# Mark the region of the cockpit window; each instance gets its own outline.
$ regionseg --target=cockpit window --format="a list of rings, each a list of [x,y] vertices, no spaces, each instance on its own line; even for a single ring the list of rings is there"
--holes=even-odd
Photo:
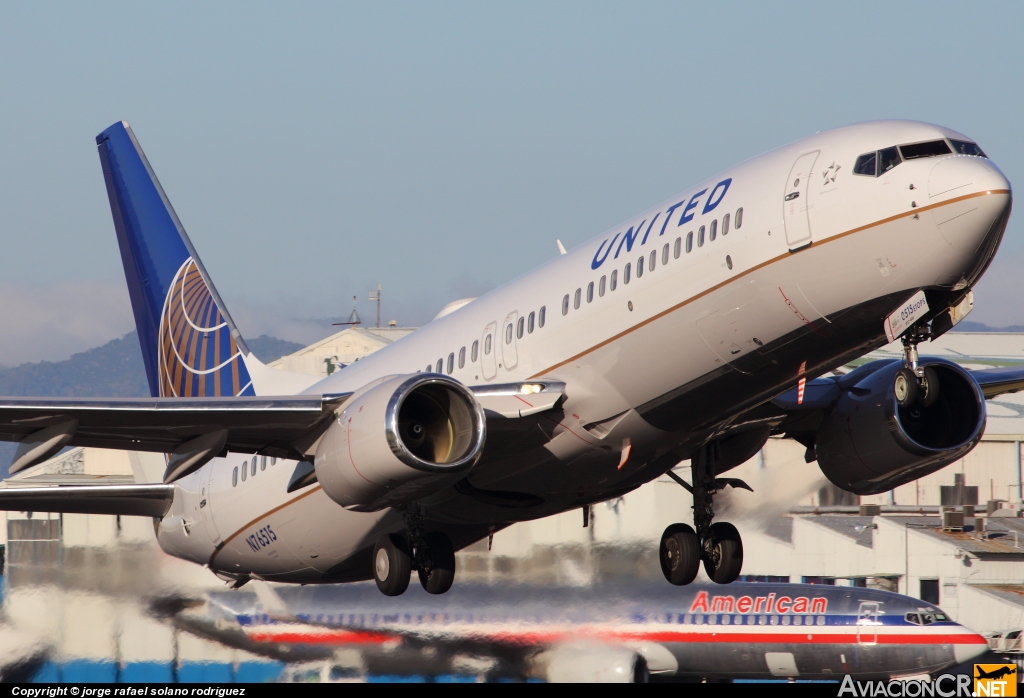
[[[929,613],[920,614],[922,621],[922,625],[929,625],[935,622],[933,614]]]
[[[920,617],[918,613],[906,613],[905,616],[906,621],[920,626],[921,622]]]
[[[950,148],[944,140],[937,140],[926,142],[899,146],[903,159],[908,160],[926,157],[932,157],[951,153]]]
[[[970,142],[950,139],[950,143],[951,143],[955,152],[960,154],[987,157],[977,144]]]
[[[933,614],[936,622],[949,622],[950,618],[943,613],[938,611]]]
[[[876,170],[877,154],[873,152],[860,155],[857,159],[853,171],[855,175],[876,176]]]
[[[902,162],[897,147],[892,147],[878,151],[880,165],[878,174],[880,175],[885,173],[892,169]]]

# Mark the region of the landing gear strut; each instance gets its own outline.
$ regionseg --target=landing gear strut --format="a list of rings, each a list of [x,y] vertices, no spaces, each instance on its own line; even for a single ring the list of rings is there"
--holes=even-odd
[[[939,392],[938,378],[933,368],[920,366],[917,348],[918,343],[931,337],[929,328],[916,326],[908,330],[902,337],[904,356],[904,367],[895,376],[893,386],[895,396],[900,407],[909,407],[917,403],[924,407],[929,407],[937,400]]]
[[[693,494],[694,529],[685,524],[674,524],[668,527],[663,534],[659,552],[661,566],[667,580],[674,585],[687,585],[696,577],[701,561],[709,578],[716,583],[727,584],[738,578],[742,567],[743,553],[741,537],[734,525],[723,522],[713,523],[713,495],[728,485],[753,490],[741,480],[730,478],[715,478],[712,457],[714,442],[701,447],[696,457],[692,459],[693,486],[689,485],[671,471],[666,474]]]
[[[443,594],[451,588],[455,574],[455,560],[454,549],[448,536],[440,532],[426,533],[419,509],[410,507],[404,511],[408,533],[407,537],[396,533],[386,534],[379,539],[374,550],[374,577],[379,590],[387,596],[396,596],[404,593],[408,586],[412,570],[416,569],[421,585],[430,594]]]

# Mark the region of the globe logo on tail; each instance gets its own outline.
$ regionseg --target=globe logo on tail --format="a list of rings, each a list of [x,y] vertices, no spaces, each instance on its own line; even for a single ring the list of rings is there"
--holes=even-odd
[[[159,334],[159,385],[161,397],[196,397],[252,395],[251,382],[238,345],[200,270],[190,256],[178,270],[169,288],[161,315]]]

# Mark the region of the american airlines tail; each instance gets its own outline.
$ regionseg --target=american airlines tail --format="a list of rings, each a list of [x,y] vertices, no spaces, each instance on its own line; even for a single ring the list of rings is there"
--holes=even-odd
[[[155,397],[204,397],[256,395],[246,360],[255,361],[231,318],[129,125],[121,120],[98,135],[97,142],[151,393]]]

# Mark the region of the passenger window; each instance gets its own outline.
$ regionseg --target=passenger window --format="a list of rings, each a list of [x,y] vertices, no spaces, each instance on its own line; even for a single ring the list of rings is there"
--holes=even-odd
[[[459,352],[458,366],[461,370],[465,366],[465,362],[466,348],[462,347]]]
[[[587,302],[589,303],[593,301],[594,295],[594,282],[589,282],[587,289]]]
[[[236,465],[233,469],[232,480],[232,485],[233,487],[237,486],[238,482],[238,468]]]
[[[274,466],[276,463],[277,458],[276,457],[272,457],[271,460],[271,466]]]
[[[436,363],[436,368],[435,372],[439,374],[443,372],[443,359],[438,359]]]
[[[511,323],[506,326],[505,339],[507,345],[511,343],[513,334],[513,326]]]
[[[455,357],[454,353],[450,353],[447,362],[447,372],[450,376],[453,372],[454,368],[454,361]]]
[[[950,139],[954,152],[961,154],[978,156],[988,158],[976,143]]]
[[[612,270],[610,277],[610,290],[615,291],[617,287],[617,270]]]
[[[241,479],[243,482],[247,480],[248,466],[248,461],[243,461],[243,465],[241,467]]]
[[[667,243],[663,246],[662,257],[662,265],[667,264],[669,257],[669,244]]]
[[[722,235],[724,236],[728,234],[729,230],[730,218],[730,214],[726,214],[723,218],[722,225]]]
[[[569,308],[569,296],[570,295],[566,294],[563,299],[562,308],[562,314],[567,315]]]
[[[741,207],[736,210],[735,216],[735,229],[740,229],[742,224],[743,212],[743,208]]]
[[[257,461],[255,457],[254,457],[251,464],[251,475],[255,477],[257,470]]]
[[[265,456],[261,456],[260,467],[260,469],[265,471],[266,470],[267,462],[267,457]]]
[[[879,171],[879,175],[884,174],[902,162],[900,156],[896,147],[892,147],[879,151],[879,160],[880,166]]]
[[[686,237],[686,252],[689,253],[691,252],[693,245],[693,233],[691,230]]]
[[[520,317],[517,324],[517,338],[522,338],[524,334],[525,324],[525,318]]]
[[[631,273],[631,264],[627,263],[624,269],[623,276],[623,283],[627,285],[630,281]]]
[[[717,235],[718,223],[717,219],[712,221],[709,232],[709,240],[714,241]]]
[[[471,362],[475,363],[478,359],[479,339],[473,342],[471,349]]]
[[[642,255],[638,260],[635,270],[636,272],[636,277],[641,278],[644,272],[645,259]]]
[[[657,257],[657,250],[652,250],[649,256],[649,268],[651,272],[655,269]]]
[[[872,177],[876,176],[876,170],[877,154],[873,152],[860,155],[857,159],[854,166],[853,174]]]
[[[531,312],[528,317],[527,330],[528,333],[532,333],[534,331],[535,321],[535,313]]]
[[[431,373],[432,371],[432,367],[429,363],[425,369],[426,374],[427,373]]]
[[[546,319],[546,306],[542,306],[539,311],[538,324],[539,327],[542,328],[544,327]]]
[[[952,151],[944,140],[938,140],[929,142],[898,146],[904,160],[908,160],[950,154]]]
[[[705,226],[701,226],[698,231],[697,242],[697,246],[702,247],[704,243],[705,231]]]
[[[581,302],[581,289],[578,288],[575,292],[574,297],[574,309],[579,309]]]
[[[673,255],[677,260],[681,254],[681,246],[682,238],[677,237],[674,243]]]
[[[491,353],[492,345],[492,335],[488,334],[485,338],[484,353],[485,355],[489,355]]]
[[[606,287],[606,277],[602,276],[599,281],[598,288],[598,293],[599,297],[603,297],[605,295]]]

